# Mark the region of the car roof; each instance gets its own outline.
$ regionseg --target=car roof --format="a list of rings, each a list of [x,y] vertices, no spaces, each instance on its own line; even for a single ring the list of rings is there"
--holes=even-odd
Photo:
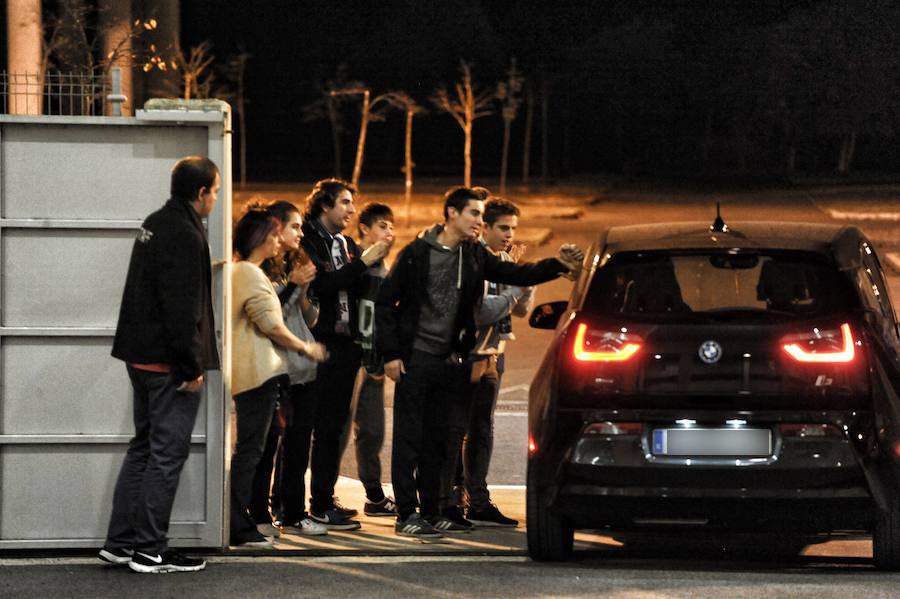
[[[845,245],[848,241],[854,246],[866,238],[857,227],[833,224],[782,222],[744,221],[728,222],[728,230],[724,232],[712,232],[708,221],[697,222],[676,222],[610,227],[601,241],[606,253],[613,254],[620,252],[687,249],[762,249],[811,251],[824,254],[834,254],[834,245]]]

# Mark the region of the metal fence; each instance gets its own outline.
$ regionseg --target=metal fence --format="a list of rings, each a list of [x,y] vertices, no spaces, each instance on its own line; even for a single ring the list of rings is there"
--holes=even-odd
[[[112,109],[106,107],[111,89],[110,77],[103,74],[50,72],[41,75],[33,73],[12,73],[0,72],[0,114],[19,114],[73,116],[88,116],[112,114]]]

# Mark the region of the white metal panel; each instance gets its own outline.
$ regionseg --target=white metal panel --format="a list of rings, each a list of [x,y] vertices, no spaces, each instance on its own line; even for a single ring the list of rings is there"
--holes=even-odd
[[[122,363],[110,357],[111,339],[107,337],[21,337],[7,336],[0,339],[0,370],[15,374],[0,379],[0,398],[15,398],[19,400],[0,402],[0,435],[114,435],[132,431],[131,385]],[[194,432],[199,435],[207,428],[205,397],[200,407]]]
[[[42,123],[4,127],[2,162],[0,168],[4,173],[2,194],[4,218],[142,219],[163,203],[168,196],[169,173],[176,158],[193,154],[207,155],[208,150],[206,127],[180,128],[177,135],[173,135],[174,126],[92,126]]]
[[[105,537],[115,480],[126,449],[126,445],[79,445],[34,444],[0,446],[0,471],[4,484],[3,502],[0,506],[0,540],[81,539],[93,544]],[[172,513],[172,521],[201,522],[206,520],[205,507],[206,467],[204,446],[194,446],[182,473]],[[17,487],[13,493],[7,487],[8,481],[15,481]]]
[[[126,272],[135,234],[133,230],[30,229],[5,229],[2,241],[4,285],[2,291],[3,314],[0,323],[4,326],[60,326],[75,327],[86,326],[115,327]]]

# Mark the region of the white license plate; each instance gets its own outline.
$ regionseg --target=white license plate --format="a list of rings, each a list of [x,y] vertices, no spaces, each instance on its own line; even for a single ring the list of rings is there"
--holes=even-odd
[[[733,456],[750,457],[771,455],[772,449],[771,431],[766,429],[704,428],[700,429],[678,428],[654,429],[652,433],[652,451],[653,455],[678,456]]]

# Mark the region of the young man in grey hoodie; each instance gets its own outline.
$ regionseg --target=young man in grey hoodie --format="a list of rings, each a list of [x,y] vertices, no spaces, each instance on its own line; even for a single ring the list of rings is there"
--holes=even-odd
[[[470,374],[466,358],[475,345],[475,310],[483,294],[485,280],[520,286],[535,285],[579,269],[583,253],[575,246],[562,246],[557,257],[525,265],[501,261],[476,240],[481,231],[485,195],[477,190],[462,187],[449,190],[444,197],[444,224],[435,226],[401,250],[380,291],[376,306],[376,343],[385,359],[385,375],[396,381],[392,457],[392,480],[399,516],[394,530],[399,535],[425,539],[443,536],[441,532],[463,532],[469,529],[458,526],[440,511],[441,479],[449,448],[449,420],[452,406],[467,390]]]
[[[470,378],[472,385],[470,402],[460,402],[457,426],[451,449],[459,458],[455,468],[445,470],[448,474],[453,473],[455,486],[444,513],[454,515],[453,519],[464,526],[469,522],[479,526],[517,527],[519,521],[506,517],[491,501],[486,479],[492,455],[494,414],[505,364],[504,355],[506,341],[515,339],[512,329],[511,316],[526,317],[534,302],[534,287],[519,287],[488,282],[476,316],[477,331],[476,344],[470,355],[472,370]],[[520,211],[512,202],[499,198],[492,198],[485,203],[484,222],[481,243],[490,251],[505,261],[517,262],[525,247],[521,245],[513,247]],[[464,517],[458,506],[462,506],[464,501],[468,506]]]

